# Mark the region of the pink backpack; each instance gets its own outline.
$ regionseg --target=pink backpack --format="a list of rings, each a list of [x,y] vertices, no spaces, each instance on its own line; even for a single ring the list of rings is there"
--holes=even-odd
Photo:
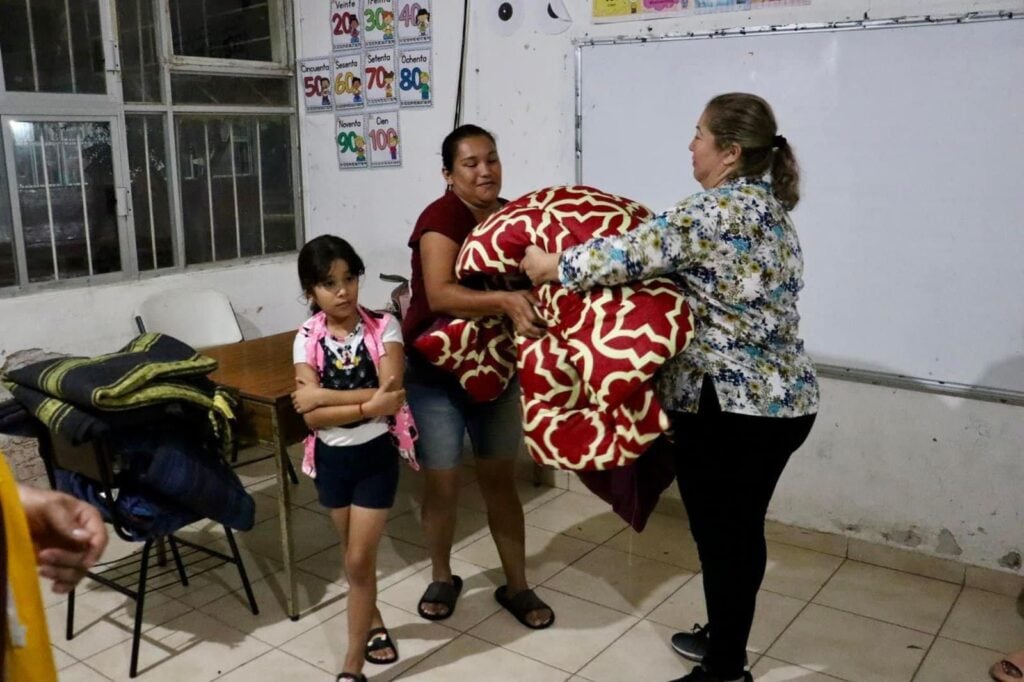
[[[397,413],[387,419],[390,433],[395,442],[401,456],[415,471],[421,469],[416,459],[414,443],[419,436],[410,408],[404,403]],[[391,316],[386,313],[371,313],[358,305],[358,309],[364,328],[364,341],[372,360],[379,371],[380,359],[385,353],[382,337],[383,331]],[[306,334],[306,362],[320,372],[324,364],[323,348],[320,342],[327,333],[326,315],[321,311],[305,322],[302,327]],[[314,451],[317,434],[314,430],[305,438],[302,471],[315,479]]]

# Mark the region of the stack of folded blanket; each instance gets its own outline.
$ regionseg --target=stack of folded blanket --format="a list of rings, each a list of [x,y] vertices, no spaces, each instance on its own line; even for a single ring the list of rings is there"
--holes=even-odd
[[[142,334],[116,353],[94,357],[53,357],[5,371],[1,379],[15,401],[0,404],[0,432],[38,435],[39,425],[75,446],[103,438],[107,450],[117,458],[117,508],[128,518],[138,522],[134,531],[141,536],[160,533],[164,524],[176,527],[205,516],[243,531],[253,526],[254,502],[224,458],[234,451],[232,398],[205,376],[217,367],[216,360],[201,355],[186,344],[168,335]],[[59,487],[108,511],[97,483],[71,472],[56,472]]]

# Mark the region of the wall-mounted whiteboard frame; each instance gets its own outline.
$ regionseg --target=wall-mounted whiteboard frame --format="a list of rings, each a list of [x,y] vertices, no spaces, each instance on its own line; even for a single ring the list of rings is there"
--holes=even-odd
[[[741,28],[655,37],[576,40],[576,181],[641,200],[657,211],[700,189],[691,176],[687,145],[704,103],[716,93],[740,89],[764,95],[775,108],[781,131],[793,142],[803,169],[803,201],[793,214],[805,250],[805,289],[801,297],[802,333],[824,376],[1024,405],[1024,90],[1019,86],[1024,68],[1024,23],[1010,11],[939,17],[907,18]]]

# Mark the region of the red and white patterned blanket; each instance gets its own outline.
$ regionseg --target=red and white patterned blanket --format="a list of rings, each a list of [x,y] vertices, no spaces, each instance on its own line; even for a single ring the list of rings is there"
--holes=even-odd
[[[538,463],[575,471],[602,471],[631,464],[670,425],[650,383],[654,374],[668,359],[683,351],[693,336],[693,317],[681,293],[669,279],[657,279],[575,293],[553,282],[534,289],[540,303],[538,312],[549,330],[541,339],[515,337],[515,352],[521,385],[526,446]],[[511,202],[476,228],[463,245],[456,263],[457,277],[517,275],[527,246],[535,245],[547,251],[559,251],[594,237],[622,234],[644,223],[653,213],[636,202],[584,186],[565,186],[540,189]],[[504,388],[513,374],[510,351],[513,341],[506,324],[490,317],[476,320],[455,320],[427,331],[415,346],[436,365],[454,372],[475,400],[494,399]]]

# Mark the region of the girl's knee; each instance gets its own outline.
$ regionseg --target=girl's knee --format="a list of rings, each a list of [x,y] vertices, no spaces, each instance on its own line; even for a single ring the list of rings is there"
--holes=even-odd
[[[346,575],[350,583],[357,583],[364,584],[372,581],[376,578],[375,563],[374,558],[372,554],[364,552],[354,552],[350,550],[345,554],[345,565]]]

